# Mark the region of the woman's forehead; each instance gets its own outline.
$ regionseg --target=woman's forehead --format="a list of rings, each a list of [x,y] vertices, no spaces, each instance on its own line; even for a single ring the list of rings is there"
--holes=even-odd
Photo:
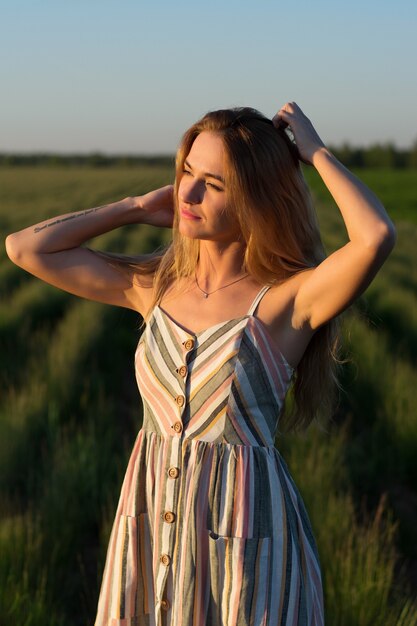
[[[224,169],[225,151],[222,137],[218,134],[210,131],[204,131],[196,137],[188,154],[186,160],[191,167],[195,170],[204,173],[213,173],[222,176]]]

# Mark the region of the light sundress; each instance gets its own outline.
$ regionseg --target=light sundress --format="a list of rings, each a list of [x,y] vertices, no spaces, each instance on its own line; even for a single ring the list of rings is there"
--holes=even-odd
[[[246,315],[214,325],[198,333],[189,333],[157,305],[138,343],[135,355],[136,378],[143,401],[143,423],[136,440],[125,476],[109,543],[95,626],[322,626],[324,622],[322,585],[319,558],[309,519],[302,500],[283,459],[274,444],[280,412],[294,372],[254,311],[268,287],[262,287]]]

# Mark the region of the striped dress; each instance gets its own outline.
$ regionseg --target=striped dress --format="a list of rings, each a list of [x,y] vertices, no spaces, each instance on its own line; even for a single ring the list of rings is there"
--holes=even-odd
[[[246,315],[217,324],[198,333],[188,332],[159,307],[155,307],[135,353],[136,376],[144,407],[143,423],[136,440],[124,480],[109,543],[95,626],[319,626],[324,624],[320,564],[312,529],[300,495],[274,442],[280,413],[293,371],[262,323],[254,314],[262,296],[269,287],[263,287]]]

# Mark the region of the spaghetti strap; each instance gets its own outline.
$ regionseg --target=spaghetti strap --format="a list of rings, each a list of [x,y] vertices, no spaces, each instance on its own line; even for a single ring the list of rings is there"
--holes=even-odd
[[[248,312],[248,315],[254,315],[256,309],[259,303],[263,296],[270,287],[271,286],[264,286],[258,293],[252,303]]]

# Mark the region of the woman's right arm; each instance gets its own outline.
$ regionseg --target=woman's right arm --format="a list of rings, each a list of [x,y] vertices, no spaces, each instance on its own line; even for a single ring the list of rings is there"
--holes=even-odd
[[[88,240],[119,227],[129,224],[152,224],[158,226],[169,226],[172,221],[172,186],[169,185],[139,197],[128,197],[116,202],[78,212],[61,215],[39,223],[8,235],[5,242],[8,256],[17,265],[42,280],[59,288],[81,297],[109,304],[130,308],[143,313],[146,308],[143,297],[146,288],[133,283],[128,273],[117,271],[105,259],[91,249],[80,247]]]

